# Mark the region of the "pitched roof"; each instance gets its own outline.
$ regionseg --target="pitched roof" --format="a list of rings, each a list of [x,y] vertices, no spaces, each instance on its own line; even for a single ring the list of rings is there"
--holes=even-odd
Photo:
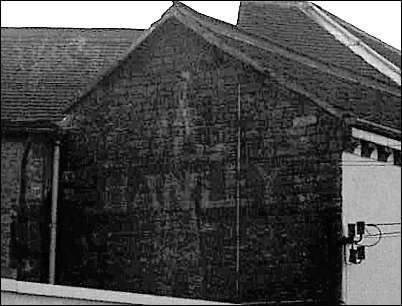
[[[265,19],[255,18],[253,29],[232,25],[201,14],[180,3],[175,1],[173,6],[156,22],[146,31],[119,29],[92,29],[2,28],[2,57],[1,96],[2,118],[14,120],[61,120],[61,108],[67,111],[94,88],[99,81],[105,78],[117,67],[158,27],[171,17],[175,18],[221,49],[249,64],[259,71],[268,74],[283,86],[308,97],[328,112],[338,116],[348,115],[357,120],[364,120],[366,128],[372,122],[377,132],[381,129],[384,133],[400,135],[401,123],[401,96],[400,87],[388,77],[348,49],[341,51],[344,56],[328,62],[323,58],[325,55],[319,41],[303,41],[288,43],[284,40],[279,42],[254,30],[264,30]],[[379,52],[384,49],[384,57],[392,57],[399,52],[347,24],[344,26],[360,35]],[[292,35],[293,29],[297,35],[298,27],[304,25],[322,35],[321,39],[332,39],[329,33],[322,32],[320,25],[305,20],[289,30],[281,36]],[[289,9],[294,13],[294,2],[286,2],[278,9],[281,13],[292,17],[281,8]],[[264,16],[265,6],[261,7],[257,6],[258,10],[252,14]],[[302,52],[303,48],[318,50],[316,54],[306,54]],[[242,10],[249,5],[242,2],[239,13],[239,23],[243,14]],[[345,48],[335,40],[332,45],[337,48]],[[292,43],[300,44],[300,48],[292,49]],[[278,26],[283,26],[284,22],[276,19]],[[267,5],[274,5],[272,1]]]
[[[400,88],[386,78],[386,82],[327,63],[314,60],[309,57],[270,41],[237,27],[201,14],[176,1],[173,6],[165,13],[159,21],[153,24],[127,53],[126,57],[137,48],[148,35],[170,18],[175,18],[196,32],[206,40],[217,47],[249,64],[259,71],[266,73],[283,86],[306,96],[328,112],[339,117],[348,116],[374,122],[377,129],[381,126],[387,126],[391,128],[383,128],[384,133],[393,133],[400,134],[401,117],[400,112],[401,106],[400,101],[401,97]],[[126,59],[122,57],[115,65],[111,66],[105,74],[100,76],[83,92],[80,98],[84,97],[94,89],[99,81],[105,78]]]
[[[359,46],[366,44],[371,53],[375,52],[389,61],[389,65],[395,65],[395,69],[399,71],[399,87],[400,85],[400,62],[401,55],[400,51],[367,34],[317,6],[311,3],[303,1],[241,1],[237,25],[241,28],[262,38],[279,44],[295,52],[305,55],[318,61],[346,69],[352,72],[393,86],[397,86],[389,76],[379,70],[365,59],[363,54],[355,51]]]
[[[91,29],[69,28],[1,28],[1,118],[16,121],[27,120],[31,121],[40,120],[58,120],[62,118],[61,110],[74,99],[76,94],[87,85],[88,81],[100,71],[120,57],[122,53],[128,49],[137,38],[142,31],[131,29]]]
[[[319,8],[332,18],[336,20],[337,22],[372,48],[377,52],[383,56],[398,67],[401,68],[401,51],[389,45],[375,37],[359,29],[329,12],[325,11],[323,8]]]

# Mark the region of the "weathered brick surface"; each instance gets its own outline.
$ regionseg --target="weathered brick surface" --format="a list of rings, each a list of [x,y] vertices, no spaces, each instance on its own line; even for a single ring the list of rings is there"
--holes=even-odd
[[[13,218],[17,214],[20,180],[19,172],[23,147],[22,142],[12,141],[7,141],[2,138],[1,147],[1,217],[1,263],[2,277],[15,277],[16,271],[10,255],[10,245],[12,238],[10,228]]]
[[[171,19],[157,31],[115,71],[100,84],[71,114],[74,128],[64,149],[62,197],[60,212],[58,271],[58,281],[62,283],[131,291],[232,301],[297,300],[333,301],[338,298],[340,281],[339,250],[334,244],[340,229],[340,161],[342,129],[338,121],[325,114],[309,101],[282,88],[265,76],[223,53]],[[240,83],[242,154],[240,177],[241,194],[239,291],[236,290],[236,182],[237,108]],[[316,115],[317,123],[307,127],[294,127],[294,118],[307,115]]]
[[[2,242],[1,257],[2,277],[8,277],[31,281],[45,281],[47,277],[47,251],[49,247],[48,242],[48,224],[51,169],[51,146],[46,140],[36,137],[19,137],[2,135],[1,183],[1,209],[2,217],[1,228]]]

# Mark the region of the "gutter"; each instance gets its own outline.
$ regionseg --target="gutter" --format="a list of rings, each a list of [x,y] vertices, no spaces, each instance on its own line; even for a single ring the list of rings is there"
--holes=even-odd
[[[355,138],[377,144],[394,150],[401,151],[401,141],[396,140],[383,136],[377,134],[352,127],[352,136]]]
[[[57,223],[57,204],[58,194],[59,172],[60,150],[60,141],[56,140],[54,145],[53,162],[52,193],[51,219],[50,228],[50,240],[49,263],[49,283],[54,285],[55,279],[55,272],[56,250]]]
[[[392,128],[384,125],[372,122],[368,120],[363,119],[354,117],[348,117],[344,119],[347,125],[369,132],[370,132],[389,138],[400,142],[402,138],[401,135],[401,130],[395,129],[397,128]]]

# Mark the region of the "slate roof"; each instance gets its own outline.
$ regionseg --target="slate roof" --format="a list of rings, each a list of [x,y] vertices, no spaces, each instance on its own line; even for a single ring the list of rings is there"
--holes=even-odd
[[[349,48],[340,42],[331,34],[304,12],[303,1],[241,1],[240,5],[237,25],[244,30],[259,36],[265,39],[279,44],[295,52],[325,63],[336,66],[392,86],[398,86],[388,78],[373,67],[360,57],[352,52]],[[362,40],[386,58],[396,65],[400,67],[401,55],[400,51],[390,46],[367,34],[317,6],[312,4],[321,11],[333,18],[350,32]]]
[[[126,51],[143,31],[131,29],[90,29],[68,28],[1,28],[1,119],[15,121],[60,120],[62,116],[61,110],[76,97],[77,92],[86,86],[90,79],[112,63]]]
[[[391,46],[371,35],[359,29],[345,21],[321,8],[320,9],[330,16],[349,31],[360,39],[380,54],[397,66],[401,69],[401,51]]]

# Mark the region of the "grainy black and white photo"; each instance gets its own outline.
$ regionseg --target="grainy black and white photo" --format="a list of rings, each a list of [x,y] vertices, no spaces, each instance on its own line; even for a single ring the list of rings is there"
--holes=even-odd
[[[1,305],[285,305],[401,305],[401,1],[1,1]]]

